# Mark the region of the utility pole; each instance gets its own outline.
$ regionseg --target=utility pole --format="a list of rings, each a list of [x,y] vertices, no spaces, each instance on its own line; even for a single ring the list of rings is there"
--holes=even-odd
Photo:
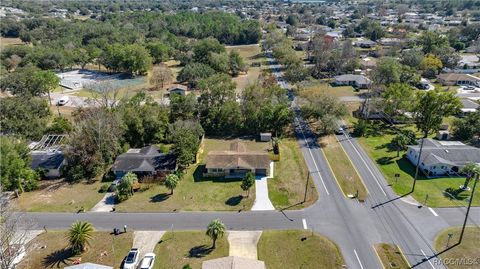
[[[462,228],[458,244],[460,244],[462,241],[466,225],[469,213],[474,195],[476,185],[479,180],[480,174],[476,174],[476,178],[475,178],[473,187],[472,189],[470,198],[467,210]]]

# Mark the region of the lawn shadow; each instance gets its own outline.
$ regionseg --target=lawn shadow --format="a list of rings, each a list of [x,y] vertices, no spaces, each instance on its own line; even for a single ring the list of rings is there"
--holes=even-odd
[[[225,201],[225,204],[231,206],[235,206],[239,204],[240,204],[240,203],[244,197],[242,196],[244,195],[237,195],[239,196],[235,196],[231,197]]]
[[[201,246],[196,246],[190,249],[188,253],[188,257],[193,258],[201,258],[206,256],[212,252],[214,250],[210,247],[205,246],[207,245],[199,245]]]
[[[393,162],[394,157],[389,157],[385,156],[380,158],[379,158],[375,161],[380,165],[385,165],[392,164]]]
[[[57,250],[47,255],[42,262],[42,263],[44,267],[55,268],[53,267],[59,268],[70,264],[73,260],[74,254],[71,250],[70,248],[63,248],[65,249]]]
[[[168,193],[160,193],[162,194],[157,194],[151,197],[150,198],[150,202],[152,203],[156,203],[161,202],[167,200],[170,196],[170,194]]]

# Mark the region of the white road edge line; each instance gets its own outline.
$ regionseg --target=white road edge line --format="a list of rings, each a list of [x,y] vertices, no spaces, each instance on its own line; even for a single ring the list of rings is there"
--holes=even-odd
[[[420,249],[425,258],[431,266],[433,269],[435,269],[434,265],[432,263],[429,259],[428,257],[423,250],[424,249]]]
[[[359,264],[361,268],[361,269],[365,269],[364,268],[361,262],[357,253],[355,249],[354,248],[354,253]]]
[[[436,217],[439,215],[431,208],[429,206],[428,208],[432,214]]]
[[[302,219],[303,227],[306,231],[308,229],[307,225],[306,220],[305,218]]]
[[[317,171],[320,178],[323,186],[328,196],[329,194],[329,192],[324,182],[323,178],[320,173],[319,169],[317,165],[314,157],[309,146],[309,145],[308,141],[307,141],[302,128],[301,129],[300,123],[297,117],[295,119],[299,127],[302,134],[304,140],[307,146],[307,148],[311,157],[316,170]]]
[[[359,152],[356,148],[351,141],[349,136],[346,135],[348,134],[344,134],[344,135],[347,139],[347,140],[351,145],[362,161],[365,165],[368,170],[372,175],[375,181],[384,195],[385,196],[387,196],[386,192],[383,189],[381,185],[378,181],[375,175]]]

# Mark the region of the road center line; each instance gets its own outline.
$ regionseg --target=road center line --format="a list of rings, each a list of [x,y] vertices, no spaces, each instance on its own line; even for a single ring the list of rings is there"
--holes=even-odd
[[[387,196],[386,192],[383,189],[381,185],[378,181],[375,175],[359,152],[350,140],[350,139],[349,135],[345,134],[344,135],[347,139],[347,140],[351,145],[354,150],[358,155],[359,157],[365,165],[366,167],[373,177],[375,181],[384,195],[385,196]]]
[[[306,220],[305,218],[302,219],[303,227],[306,231],[308,229],[307,225]]]
[[[354,253],[359,264],[361,268],[361,269],[365,269],[364,268],[361,262],[357,253],[355,249],[354,248]]]
[[[423,250],[424,249],[420,249],[425,258],[431,266],[433,269],[435,269],[434,265],[432,263]]]
[[[432,214],[436,217],[439,215],[431,208],[429,206],[428,208]]]

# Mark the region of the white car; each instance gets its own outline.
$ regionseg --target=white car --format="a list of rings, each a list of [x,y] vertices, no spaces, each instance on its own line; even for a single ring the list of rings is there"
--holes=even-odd
[[[156,256],[154,253],[147,253],[142,260],[140,264],[140,265],[139,269],[151,269],[153,268]]]
[[[62,106],[68,103],[69,102],[69,98],[68,96],[64,96],[62,97],[57,101],[57,105],[60,106]]]
[[[137,266],[139,258],[139,252],[137,248],[132,248],[129,252],[125,259],[123,267],[123,269],[135,269]]]

